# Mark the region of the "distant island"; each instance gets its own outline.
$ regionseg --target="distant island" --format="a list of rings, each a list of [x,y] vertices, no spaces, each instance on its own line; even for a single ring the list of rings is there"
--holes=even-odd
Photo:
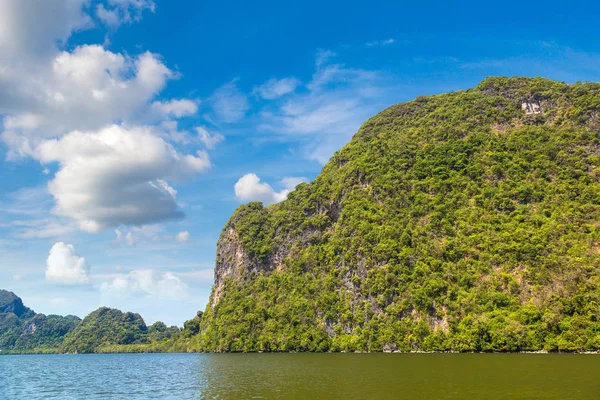
[[[471,90],[426,97],[390,107],[366,122],[347,145],[336,153],[313,182],[298,185],[285,201],[265,208],[260,202],[240,206],[224,227],[217,246],[214,287],[206,310],[185,323],[183,330],[157,322],[148,328],[139,315],[101,307],[81,321],[76,317],[46,316],[32,312],[12,293],[0,291],[0,347],[3,352],[65,352],[192,351],[203,352],[308,351],[315,352],[336,351],[579,352],[600,350],[600,83],[579,83],[570,85],[541,78],[489,78]]]
[[[168,327],[160,321],[148,326],[139,314],[103,307],[91,313],[82,320],[75,316],[64,316],[38,314],[24,305],[22,299],[13,293],[5,290],[0,290],[0,354],[23,353],[96,353],[119,352],[155,352],[182,351],[186,350],[177,346],[177,340],[183,334],[188,334],[188,330],[182,330],[175,326]]]

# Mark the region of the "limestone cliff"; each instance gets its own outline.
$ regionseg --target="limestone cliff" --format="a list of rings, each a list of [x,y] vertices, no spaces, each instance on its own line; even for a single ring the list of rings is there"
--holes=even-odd
[[[461,351],[584,350],[600,348],[600,261],[600,181],[600,85],[592,82],[569,85],[540,78],[489,78],[473,89],[418,99],[388,108],[365,123],[349,144],[336,153],[312,183],[299,185],[284,202],[267,207],[255,202],[241,206],[227,223],[218,242],[214,289],[196,340],[198,350],[224,351],[287,350],[457,350]]]

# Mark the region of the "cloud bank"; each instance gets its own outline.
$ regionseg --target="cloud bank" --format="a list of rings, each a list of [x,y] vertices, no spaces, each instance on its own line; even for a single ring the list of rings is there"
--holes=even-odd
[[[134,270],[126,274],[120,275],[107,282],[101,284],[100,289],[104,294],[116,296],[150,296],[162,299],[172,300],[186,298],[189,294],[189,287],[177,276],[171,272],[167,272],[160,274],[153,270],[148,269],[144,270]]]

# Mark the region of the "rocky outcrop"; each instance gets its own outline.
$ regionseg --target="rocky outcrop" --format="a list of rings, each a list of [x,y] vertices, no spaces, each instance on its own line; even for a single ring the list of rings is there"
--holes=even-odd
[[[231,223],[224,230],[218,243],[217,250],[216,266],[214,272],[214,286],[209,303],[211,307],[218,302],[223,293],[224,285],[227,279],[231,279],[235,281],[239,281],[248,275],[249,271],[250,260],[239,239],[239,236],[235,228],[235,224]]]
[[[533,100],[526,100],[521,103],[521,107],[524,112],[528,115],[541,114],[543,111],[539,100],[535,99]]]
[[[282,269],[286,258],[290,255],[294,244],[306,244],[311,238],[311,229],[298,233],[290,234],[279,230],[268,236],[263,232],[259,235],[247,231],[249,215],[253,214],[257,217],[259,229],[268,223],[269,211],[259,203],[251,203],[241,207],[231,219],[223,230],[217,245],[216,265],[214,272],[214,287],[208,304],[213,307],[222,297],[225,284],[229,279],[237,284],[262,274],[268,274],[273,271]],[[257,228],[254,221],[250,223],[253,228]]]

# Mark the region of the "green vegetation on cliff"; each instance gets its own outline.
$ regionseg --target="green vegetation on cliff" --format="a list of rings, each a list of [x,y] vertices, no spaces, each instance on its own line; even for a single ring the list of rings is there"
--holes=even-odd
[[[14,314],[18,318],[22,318],[24,319],[33,317],[35,314],[30,308],[25,307],[21,299],[13,293],[5,290],[0,289],[0,314]]]
[[[82,322],[68,335],[67,335],[61,348],[62,351],[70,353],[94,353],[101,345],[122,344],[138,344],[147,341],[148,328],[140,315],[128,312],[124,313],[119,310],[103,307],[87,315]]]
[[[184,329],[190,351],[370,351],[395,350],[516,351],[536,350],[575,351],[600,350],[600,83],[581,83],[570,85],[539,78],[489,78],[472,90],[421,98],[388,108],[365,123],[350,143],[334,155],[313,183],[299,185],[284,202],[264,208],[259,202],[240,206],[224,228],[217,250],[216,279],[211,301],[195,330]]]
[[[180,328],[173,326],[169,327],[159,321],[148,327],[140,315],[103,307],[89,314],[83,321],[77,317],[38,314],[23,305],[23,301],[12,292],[0,290],[0,353],[88,353],[111,352],[150,352],[177,351],[174,339],[179,336]]]
[[[37,314],[25,306],[20,298],[11,292],[0,290],[0,352],[55,352],[62,342],[65,336],[75,328],[81,320],[74,316],[64,316]]]

